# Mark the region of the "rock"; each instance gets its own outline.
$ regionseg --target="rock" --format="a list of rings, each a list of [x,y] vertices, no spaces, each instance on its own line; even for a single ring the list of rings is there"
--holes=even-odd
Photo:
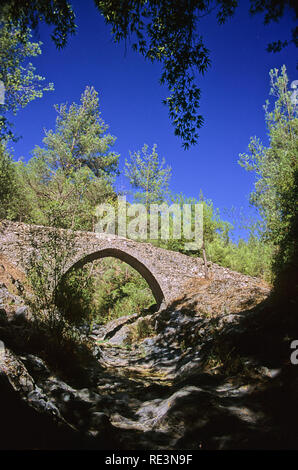
[[[111,427],[110,419],[109,418],[105,413],[101,412],[93,412],[91,415],[89,424],[91,429],[94,430],[103,430],[107,428]]]
[[[1,356],[3,356],[4,358],[5,352],[5,346],[4,342],[0,340],[0,362],[1,360]]]
[[[7,323],[8,319],[7,317],[6,310],[2,308],[0,308],[0,325],[5,325]]]
[[[274,378],[278,376],[281,372],[281,369],[270,369],[267,367],[260,367],[256,369],[259,373],[265,377]]]
[[[31,406],[38,411],[51,415],[60,416],[58,409],[41,390],[35,383],[34,381],[23,364],[10,350],[3,348],[0,354],[0,369],[10,385],[11,389],[22,397]]]
[[[101,339],[106,340],[111,338],[125,325],[133,323],[139,316],[138,314],[134,314],[118,318],[109,322],[105,325],[102,328],[102,338],[98,338]]]
[[[99,400],[99,395],[93,391],[87,388],[83,388],[85,389],[78,390],[76,391],[75,396],[82,401],[93,404],[96,403],[97,400]]]
[[[219,322],[219,327],[221,327],[228,323],[230,324],[239,322],[239,316],[237,315],[230,314],[222,317]]]
[[[9,341],[24,329],[23,323],[16,325],[12,322],[3,323],[0,333],[5,342],[0,342],[0,400],[1,424],[6,403],[10,414],[5,417],[5,432],[11,420],[17,426],[11,416],[18,407],[11,397],[16,397],[30,414],[17,413],[22,430],[31,427],[31,416],[46,417],[48,423],[64,428],[60,445],[56,438],[54,448],[68,448],[63,437],[65,431],[71,431],[71,448],[83,446],[91,436],[93,448],[130,450],[147,449],[165,450],[196,449],[234,449],[272,446],[280,449],[294,443],[298,449],[298,438],[295,426],[298,418],[295,404],[298,388],[298,381],[292,381],[292,401],[287,399],[287,386],[281,386],[284,370],[277,365],[270,369],[267,364],[233,350],[242,340],[241,332],[245,331],[244,320],[250,319],[251,311],[255,311],[251,302],[252,293],[256,288],[256,299],[261,299],[265,291],[257,289],[257,283],[235,275],[228,270],[218,269],[212,265],[209,269],[217,274],[217,278],[194,284],[187,297],[150,315],[150,325],[157,324],[156,334],[133,344],[130,349],[119,347],[127,337],[131,327],[135,328],[145,317],[137,315],[123,317],[102,326],[97,325],[93,331],[95,339],[105,338],[108,344],[93,348],[93,358],[81,369],[88,372],[80,382],[71,380],[62,368],[56,376],[50,361],[45,362],[36,352],[29,354],[31,343],[25,344],[13,351]],[[13,300],[0,286],[0,301],[5,311],[21,318],[26,317],[26,308],[16,295]],[[227,368],[234,365],[231,358],[233,354],[246,373]],[[49,446],[46,438],[43,445],[35,435],[34,441],[38,449]],[[94,376],[94,381],[88,381],[89,367]],[[49,426],[43,422],[42,427],[47,437]],[[293,429],[284,422],[288,419],[293,421]],[[73,434],[80,436],[78,446]],[[54,434],[61,436],[55,426]],[[248,375],[250,370],[254,372],[253,376]]]
[[[25,365],[29,373],[34,377],[42,378],[49,377],[51,373],[49,369],[45,363],[42,359],[35,355],[29,354],[29,355],[21,357],[22,361]]]
[[[130,326],[126,325],[125,325],[119,329],[114,335],[110,337],[109,342],[109,344],[114,345],[121,345],[129,338],[130,334]]]
[[[30,319],[29,310],[27,306],[20,306],[22,307],[18,307],[15,311],[15,316],[18,321],[28,321],[26,320]]]

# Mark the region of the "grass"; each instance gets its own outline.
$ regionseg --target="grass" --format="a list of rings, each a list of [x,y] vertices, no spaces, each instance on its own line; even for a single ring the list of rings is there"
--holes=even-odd
[[[126,344],[131,344],[139,341],[146,338],[151,337],[156,335],[156,332],[151,324],[150,320],[145,318],[141,318],[130,327],[130,329],[128,337],[126,340]]]

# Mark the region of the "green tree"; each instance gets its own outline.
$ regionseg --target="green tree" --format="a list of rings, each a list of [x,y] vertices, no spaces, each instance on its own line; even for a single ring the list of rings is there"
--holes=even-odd
[[[4,143],[0,141],[0,218],[7,218],[10,214],[11,209],[12,205],[12,199],[14,198],[15,192],[16,182],[14,165],[12,160],[8,152]]]
[[[153,295],[146,281],[140,274],[127,264],[114,258],[105,258],[91,263],[87,263],[83,268],[69,271],[62,279],[57,292],[56,302],[63,316],[69,322],[78,326],[91,326],[93,321],[101,324],[119,317],[135,313],[140,313],[144,309],[155,303]]]
[[[140,313],[144,309],[155,303],[153,295],[145,279],[134,269],[125,263],[113,258],[107,258],[102,260],[98,263],[96,276],[94,282],[95,287],[94,296],[94,301],[96,312],[96,321],[100,323],[104,323],[118,317],[135,313]]]
[[[95,206],[113,193],[111,186],[102,178],[96,178],[88,168],[82,168],[79,170],[70,172],[66,175],[60,168],[54,172],[50,172],[45,162],[34,157],[26,164],[20,163],[17,167],[18,197],[16,201],[19,204],[15,208],[16,218],[25,222],[59,227],[63,228],[93,230],[95,219]]]
[[[114,194],[112,187],[113,178],[117,173],[117,168],[119,155],[110,151],[110,147],[114,144],[115,138],[106,133],[107,127],[100,116],[97,92],[92,88],[87,87],[81,98],[80,106],[74,103],[68,107],[64,104],[56,107],[58,114],[55,131],[51,130],[46,132],[43,148],[37,146],[34,150],[34,157],[26,164],[20,163],[17,168],[20,197],[26,203],[19,206],[18,213],[20,218],[28,222],[67,228],[92,230],[94,226],[96,205]]]
[[[294,279],[297,268],[297,250],[298,228],[297,220],[298,208],[298,129],[297,104],[292,100],[291,93],[288,89],[288,78],[285,65],[281,70],[275,69],[270,71],[271,87],[270,94],[275,97],[274,107],[270,111],[270,104],[268,100],[264,106],[265,112],[265,117],[269,138],[269,147],[263,146],[259,139],[255,137],[251,139],[249,146],[249,153],[240,155],[240,165],[249,171],[253,171],[256,175],[255,189],[251,194],[250,201],[258,209],[263,221],[263,239],[274,245],[277,251],[274,258],[273,267],[278,279],[286,272],[289,279]]]
[[[11,22],[16,26],[20,27],[23,32],[29,27],[35,29],[38,25],[39,21],[43,21],[47,24],[55,27],[51,36],[53,40],[58,48],[65,46],[69,34],[73,34],[76,29],[74,12],[70,4],[67,0],[22,0],[21,2],[18,0],[2,0],[0,8],[0,17],[7,21]]]
[[[130,154],[130,161],[126,160],[125,163],[125,175],[127,176],[132,187],[138,190],[134,195],[135,201],[146,205],[147,212],[151,203],[160,203],[164,202],[169,194],[169,182],[171,175],[171,169],[169,166],[165,166],[165,159],[160,160],[160,159],[156,150],[157,145],[153,145],[152,152],[148,152],[148,145],[145,144],[141,150]]]
[[[182,211],[184,203],[191,206],[191,219],[190,224],[193,226],[195,219],[195,207],[198,203],[202,205],[203,223],[203,235],[202,246],[191,251],[193,256],[202,256],[204,260],[205,276],[207,279],[208,277],[207,255],[214,262],[218,262],[218,260],[211,256],[211,246],[219,242],[225,246],[229,243],[229,233],[232,228],[231,224],[222,220],[219,213],[219,210],[214,208],[212,200],[205,200],[201,191],[199,198],[187,197],[182,194],[172,195],[172,202],[179,205]],[[171,239],[167,242],[166,247],[186,254],[190,254],[188,250],[185,250],[185,245],[188,241],[183,233],[183,235],[180,240]]]
[[[233,15],[238,5],[237,0],[218,0],[212,5],[210,1],[168,0],[138,1],[94,0],[99,10],[104,16],[107,23],[111,25],[114,39],[118,42],[132,38],[132,48],[152,62],[159,62],[162,66],[160,82],[168,87],[170,95],[162,102],[168,106],[170,118],[175,128],[175,135],[181,137],[185,148],[196,143],[198,139],[198,129],[202,126],[204,121],[202,116],[199,112],[200,90],[196,82],[198,74],[204,74],[210,65],[209,52],[204,43],[203,38],[200,34],[200,19],[215,10],[218,23],[223,24]],[[284,14],[285,6],[293,8],[298,16],[298,11],[294,1],[270,1],[251,0],[250,14],[265,13],[264,22],[277,21]],[[277,51],[289,42],[297,43],[297,28],[292,32],[292,40],[274,43],[270,50]]]
[[[63,369],[71,377],[81,378],[82,369],[92,362],[93,354],[93,343],[89,337],[87,328],[84,335],[78,328],[83,322],[82,317],[77,315],[77,311],[73,311],[73,315],[68,315],[67,305],[63,304],[62,300],[68,301],[59,296],[67,261],[73,250],[74,233],[69,230],[62,230],[54,228],[48,231],[47,238],[40,243],[36,244],[35,231],[39,229],[33,225],[30,229],[32,237],[32,250],[27,269],[27,277],[31,286],[31,290],[24,293],[26,302],[30,307],[33,317],[27,332],[27,341],[46,361],[56,368]],[[87,314],[85,322],[89,319]],[[59,297],[60,304],[57,303]]]
[[[209,53],[200,34],[200,19],[214,11],[219,25],[231,18],[240,3],[236,0],[195,1],[183,0],[122,0],[95,0],[95,4],[107,22],[112,28],[112,34],[116,42],[132,40],[132,48],[152,62],[160,62],[162,67],[160,82],[168,87],[170,94],[163,102],[168,106],[170,118],[175,128],[175,134],[181,137],[185,148],[198,142],[198,129],[203,125],[203,118],[199,113],[200,90],[196,83],[197,75],[205,73],[210,63]],[[37,0],[33,1],[3,0],[0,9],[0,16],[24,28],[28,26],[36,27],[40,20],[55,27],[52,37],[58,47],[65,46],[68,35],[75,32],[75,16],[70,2],[63,0]],[[289,8],[298,16],[297,2],[293,0],[250,0],[250,14],[264,14],[264,23],[278,21]],[[292,30],[291,38],[275,41],[267,47],[269,51],[277,51],[290,43],[298,44],[297,37],[298,27]]]
[[[89,331],[97,312],[94,300],[96,284],[95,283],[96,278],[93,274],[93,267],[94,263],[92,263],[90,267],[88,264],[81,268],[75,270],[71,270],[67,275],[62,277],[58,287],[55,302],[64,318],[70,323],[78,327],[85,326],[85,331]]]
[[[56,126],[55,131],[52,130],[46,131],[46,135],[43,141],[45,148],[35,146],[34,155],[47,162],[48,167],[54,170],[59,167],[67,174],[73,170],[77,170],[85,166],[93,172],[96,177],[101,176],[113,176],[117,174],[118,163],[119,155],[109,149],[114,145],[116,138],[106,132],[108,127],[103,120],[99,108],[99,103],[98,94],[93,87],[87,87],[81,97],[80,104],[73,103],[69,106],[66,104],[56,105],[55,109],[58,115],[56,121]]]
[[[39,56],[41,53],[40,43],[30,42],[31,34],[28,28],[23,31],[19,28],[10,26],[0,21],[0,79],[3,83],[5,88],[5,97],[4,104],[0,104],[0,139],[12,138],[13,134],[10,123],[7,117],[8,113],[16,114],[22,108],[35,99],[42,97],[45,91],[53,90],[53,84],[44,85],[45,78],[37,74],[33,65],[27,62],[29,58]]]
[[[171,195],[171,202],[179,205],[182,212],[183,205],[187,204],[191,205],[193,214],[196,203],[197,204],[202,204],[203,208],[202,212],[203,214],[203,236],[206,247],[219,237],[227,244],[229,240],[229,233],[232,228],[231,224],[222,220],[218,209],[214,208],[213,201],[204,198],[201,192],[199,198],[192,197],[188,197],[180,193]],[[170,245],[176,246],[180,252],[184,252],[184,245],[187,240],[183,237],[178,241],[170,240]],[[197,254],[201,253],[201,250],[198,250]],[[192,218],[194,219],[194,214]]]

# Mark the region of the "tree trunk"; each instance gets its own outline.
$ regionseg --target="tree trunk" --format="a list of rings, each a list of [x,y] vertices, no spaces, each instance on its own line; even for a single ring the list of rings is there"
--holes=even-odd
[[[203,241],[202,250],[203,258],[204,262],[205,278],[208,279],[209,279],[209,275],[207,261],[205,246],[205,245]]]

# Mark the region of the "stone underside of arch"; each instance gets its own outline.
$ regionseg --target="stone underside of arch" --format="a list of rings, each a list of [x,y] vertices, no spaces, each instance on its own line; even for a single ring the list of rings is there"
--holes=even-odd
[[[90,262],[107,257],[112,257],[120,260],[126,263],[132,267],[145,279],[149,286],[151,290],[156,302],[159,307],[165,299],[165,296],[163,292],[161,287],[151,271],[146,267],[147,266],[134,256],[125,252],[118,248],[110,248],[104,248],[84,256],[72,265],[65,273],[66,274],[71,270],[79,268]]]

